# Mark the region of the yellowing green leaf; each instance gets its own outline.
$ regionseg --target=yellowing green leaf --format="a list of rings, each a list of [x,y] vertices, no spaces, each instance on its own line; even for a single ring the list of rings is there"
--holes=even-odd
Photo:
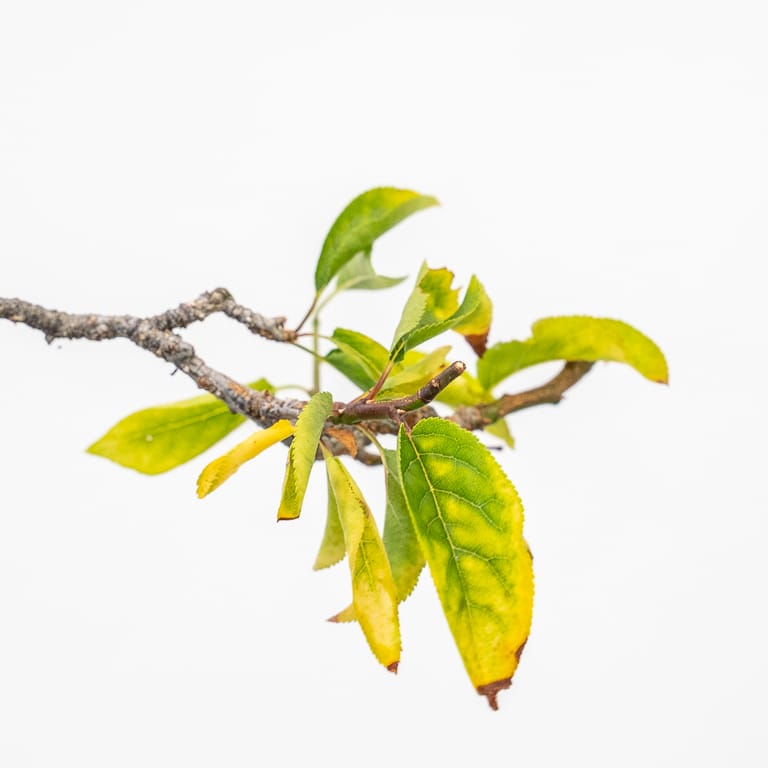
[[[326,523],[320,548],[313,567],[315,571],[332,566],[342,560],[346,553],[343,530],[340,519],[335,495],[329,482],[328,487],[328,498]]]
[[[618,320],[580,316],[546,318],[538,321],[532,327],[532,337],[524,342],[514,341],[499,343],[490,348],[478,362],[478,375],[482,384],[489,389],[514,372],[539,363],[556,360],[611,361],[626,363],[650,380],[661,383],[668,383],[667,363],[659,347],[649,338],[631,326]]]
[[[103,457],[129,468],[150,475],[162,473],[178,466],[195,457],[216,443],[245,421],[244,417],[232,413],[225,404],[211,395],[207,394],[170,404],[148,408],[134,413],[121,420],[87,449],[89,453]],[[273,391],[271,385],[263,378],[249,385],[252,389]]]
[[[404,601],[412,592],[425,564],[425,560],[420,548],[406,502],[398,465],[397,452],[389,449],[381,449],[385,473],[386,491],[386,512],[382,539],[395,583],[398,603]],[[334,616],[332,620],[338,622],[349,622],[356,619],[354,609],[352,604]]]
[[[478,356],[482,357],[486,350],[486,344],[492,320],[492,303],[481,283],[476,281],[478,299],[476,308],[463,320],[454,326],[453,330],[464,337]]]
[[[294,430],[293,425],[287,420],[280,420],[269,428],[255,432],[228,452],[209,463],[202,471],[198,478],[197,485],[197,494],[199,498],[203,498],[217,488],[237,471],[242,464],[252,459],[266,449],[290,436]]]
[[[296,423],[293,439],[288,454],[282,496],[278,513],[278,520],[295,519],[300,514],[311,471],[315,461],[319,442],[325,422],[332,410],[332,396],[325,391],[314,395],[302,410]]]
[[[390,358],[395,361],[399,361],[405,352],[434,337],[456,326],[468,321],[479,310],[484,292],[479,282],[473,275],[460,307],[458,303],[458,291],[450,286],[454,275],[446,269],[430,269],[424,264],[421,270],[414,288],[406,303],[401,319],[395,332],[393,343],[390,352]]]
[[[344,537],[352,581],[353,605],[354,613],[374,655],[381,664],[394,673],[399,663],[401,647],[397,602],[397,593],[388,559],[374,520],[360,490],[340,460],[324,450],[329,485],[335,497]]]
[[[359,253],[369,251],[376,239],[410,215],[425,208],[439,204],[434,197],[424,196],[412,191],[393,188],[376,188],[363,193],[352,201],[342,212],[332,226],[324,242],[315,272],[315,286],[318,293],[336,276],[340,269]]]
[[[523,509],[514,487],[486,448],[470,433],[446,420],[431,418],[417,423],[409,434],[402,426],[398,440],[398,456],[404,491],[421,549],[425,556],[450,628],[472,683],[495,709],[497,692],[510,685],[530,629],[533,600],[533,576],[531,556],[523,537]]]

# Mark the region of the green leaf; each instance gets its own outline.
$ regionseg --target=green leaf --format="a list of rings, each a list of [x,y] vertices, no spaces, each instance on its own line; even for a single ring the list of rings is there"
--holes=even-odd
[[[373,385],[388,362],[388,354],[386,349],[377,342],[364,334],[341,328],[337,328],[331,337],[337,347],[326,355],[326,361],[333,366],[362,389],[367,390]]]
[[[397,593],[388,559],[374,520],[360,490],[347,470],[339,459],[323,448],[329,484],[335,497],[344,537],[352,581],[353,605],[354,613],[375,656],[390,671],[396,672],[400,657],[401,645],[397,604]]]
[[[324,242],[315,272],[315,286],[318,294],[357,253],[369,251],[375,240],[408,216],[420,210],[438,204],[434,197],[421,195],[413,191],[390,188],[376,188],[363,193],[352,201],[342,212],[332,226]]]
[[[450,286],[454,275],[446,269],[430,269],[424,265],[417,279],[416,286],[407,301],[390,350],[390,358],[396,361],[400,360],[405,352],[438,335],[469,320],[479,309],[484,291],[478,280],[472,276],[463,301],[458,306],[458,291]]]
[[[251,435],[228,452],[214,460],[206,466],[198,477],[197,486],[197,494],[199,498],[203,498],[217,488],[230,477],[246,462],[252,459],[266,449],[290,436],[294,430],[293,425],[287,420],[280,420],[268,428],[257,432]]]
[[[377,274],[374,269],[371,262],[371,250],[361,252],[352,257],[338,272],[336,278],[336,291],[353,290],[378,290],[392,287],[404,281],[406,277],[389,277]]]
[[[311,471],[315,461],[319,442],[325,422],[332,410],[332,396],[325,391],[314,395],[304,407],[296,422],[294,436],[288,454],[281,501],[278,512],[278,520],[295,519],[300,514]]]
[[[194,398],[138,411],[121,420],[99,439],[87,448],[87,452],[109,459],[121,465],[146,474],[154,475],[170,470],[192,459],[219,441],[245,421],[244,417],[232,413],[225,404],[211,395],[207,394]],[[271,385],[264,379],[260,379],[249,385],[252,389],[274,391]]]
[[[328,498],[326,524],[320,548],[313,567],[314,571],[332,566],[342,560],[346,553],[344,536],[335,495],[329,482],[328,487]]]
[[[531,556],[523,537],[523,509],[514,487],[486,448],[470,433],[446,420],[430,418],[417,423],[409,433],[401,426],[398,442],[399,464],[406,498],[420,545],[425,556],[450,628],[472,683],[495,709],[497,692],[510,685],[530,629],[533,601],[533,576]]]
[[[484,387],[490,389],[508,376],[520,370],[533,365],[554,360],[612,361],[626,363],[650,380],[661,383],[668,383],[668,370],[666,361],[658,346],[646,336],[631,326],[618,320],[580,316],[546,318],[538,321],[532,325],[532,337],[524,342],[514,341],[499,343],[490,348],[478,362],[478,376]]]
[[[397,451],[385,449],[382,452],[386,486],[386,512],[383,533],[383,542],[387,553],[396,587],[398,602],[404,601],[414,589],[425,562],[408,509],[399,469]]]

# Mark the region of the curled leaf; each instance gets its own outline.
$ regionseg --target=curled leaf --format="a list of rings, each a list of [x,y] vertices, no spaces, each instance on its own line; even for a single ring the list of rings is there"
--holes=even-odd
[[[512,341],[494,344],[478,362],[478,377],[483,387],[490,389],[508,376],[520,370],[533,365],[554,360],[575,361],[612,361],[626,363],[650,380],[661,383],[668,383],[668,368],[663,353],[652,340],[628,324],[618,320],[580,316],[544,318],[533,324],[531,338],[525,341]]]

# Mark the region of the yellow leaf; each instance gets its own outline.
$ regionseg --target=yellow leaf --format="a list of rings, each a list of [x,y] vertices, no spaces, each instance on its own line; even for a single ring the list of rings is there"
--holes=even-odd
[[[217,488],[238,470],[242,464],[252,459],[267,448],[288,437],[294,432],[294,426],[287,420],[280,420],[267,429],[256,432],[240,443],[228,452],[209,463],[202,471],[197,482],[197,495],[201,499]]]

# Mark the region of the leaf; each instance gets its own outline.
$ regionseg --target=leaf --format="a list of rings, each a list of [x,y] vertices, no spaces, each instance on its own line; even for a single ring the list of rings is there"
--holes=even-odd
[[[386,349],[377,342],[364,334],[346,329],[337,328],[331,337],[337,347],[326,355],[326,361],[333,366],[363,390],[367,390],[373,385],[388,362],[388,354]]]
[[[495,399],[492,394],[483,388],[477,379],[466,371],[437,395],[436,400],[454,408],[463,405],[478,405],[491,402]]]
[[[377,274],[374,269],[371,262],[371,249],[356,254],[338,271],[336,278],[336,291],[351,290],[378,290],[392,287],[404,281],[406,277],[389,277]]]
[[[626,363],[650,380],[661,383],[668,383],[667,364],[663,354],[655,343],[633,327],[618,320],[580,316],[546,318],[538,321],[532,325],[532,337],[524,342],[514,341],[499,343],[490,348],[478,362],[478,376],[483,386],[489,389],[514,372],[539,363],[556,360],[611,361]]]
[[[337,344],[337,348],[330,351],[325,357],[326,361],[332,365],[363,390],[369,390],[377,380],[388,363],[388,352],[379,343],[361,333],[337,327],[331,339]],[[447,366],[446,355],[451,350],[449,346],[439,348],[428,354],[414,350],[408,351],[400,362],[394,365],[377,399],[385,399],[412,394],[438,372]]]
[[[401,221],[417,211],[439,204],[434,197],[421,195],[412,191],[393,188],[377,188],[365,192],[356,198],[346,207],[335,221],[327,235],[316,267],[315,278],[316,291],[318,294],[357,253],[369,251],[375,240]]]
[[[199,498],[203,498],[217,488],[230,477],[246,462],[252,459],[266,449],[290,436],[295,429],[289,420],[282,419],[266,429],[255,432],[228,452],[212,461],[203,469],[198,478],[197,485],[197,494]]]
[[[417,350],[408,351],[400,363],[395,365],[386,380],[385,384],[376,400],[384,400],[413,394],[428,381],[448,365],[446,357],[451,348],[450,346],[442,346],[426,354]]]
[[[319,551],[313,566],[313,570],[320,570],[331,566],[341,561],[346,553],[344,536],[335,495],[330,483],[328,483],[328,498],[326,523]]]
[[[278,512],[278,520],[295,519],[300,514],[311,471],[315,461],[319,442],[325,422],[332,410],[332,396],[325,391],[314,395],[303,408],[296,423],[293,439],[288,454],[281,500]]]
[[[493,436],[502,440],[510,449],[514,449],[515,445],[514,438],[511,433],[506,419],[502,418],[483,428],[485,432]]]
[[[404,601],[413,591],[425,563],[425,559],[420,547],[409,511],[400,475],[396,450],[383,449],[382,456],[385,471],[386,493],[386,512],[383,533],[383,542],[387,553],[396,587],[398,602]]]
[[[357,619],[375,657],[390,671],[397,672],[401,648],[396,589],[388,559],[374,520],[358,486],[339,459],[323,448],[328,476],[328,481],[334,495],[343,532],[352,581],[354,615]]]
[[[446,269],[430,269],[423,265],[415,287],[407,302],[400,322],[396,330],[389,357],[396,361],[400,360],[405,352],[434,337],[468,320],[474,313],[478,311],[484,292],[478,280],[473,275],[460,307],[458,303],[458,291],[450,287],[454,275]]]
[[[386,512],[382,539],[387,555],[396,587],[397,601],[402,603],[412,592],[425,564],[425,560],[419,545],[407,505],[400,477],[396,450],[382,449],[382,456],[385,473],[386,491]],[[332,620],[338,622],[355,621],[354,607],[351,605],[334,616]]]
[[[115,424],[108,432],[86,449],[89,453],[103,457],[124,466],[146,474],[154,475],[170,470],[190,460],[216,443],[245,421],[244,417],[232,413],[225,404],[211,395],[206,394],[178,402],[149,408],[135,412]],[[251,389],[274,391],[271,385],[264,379],[260,379],[249,385]]]
[[[531,556],[523,537],[523,509],[514,487],[486,448],[472,434],[445,420],[430,418],[418,422],[409,433],[401,426],[398,441],[399,463],[404,490],[420,546],[425,556],[450,628],[472,683],[495,710],[497,693],[510,685],[530,629],[533,601],[533,577]]]
[[[453,327],[454,331],[462,335],[479,357],[483,356],[487,347],[487,340],[492,320],[492,303],[483,286],[478,279],[477,284],[478,303],[475,310],[471,312],[469,316]]]

